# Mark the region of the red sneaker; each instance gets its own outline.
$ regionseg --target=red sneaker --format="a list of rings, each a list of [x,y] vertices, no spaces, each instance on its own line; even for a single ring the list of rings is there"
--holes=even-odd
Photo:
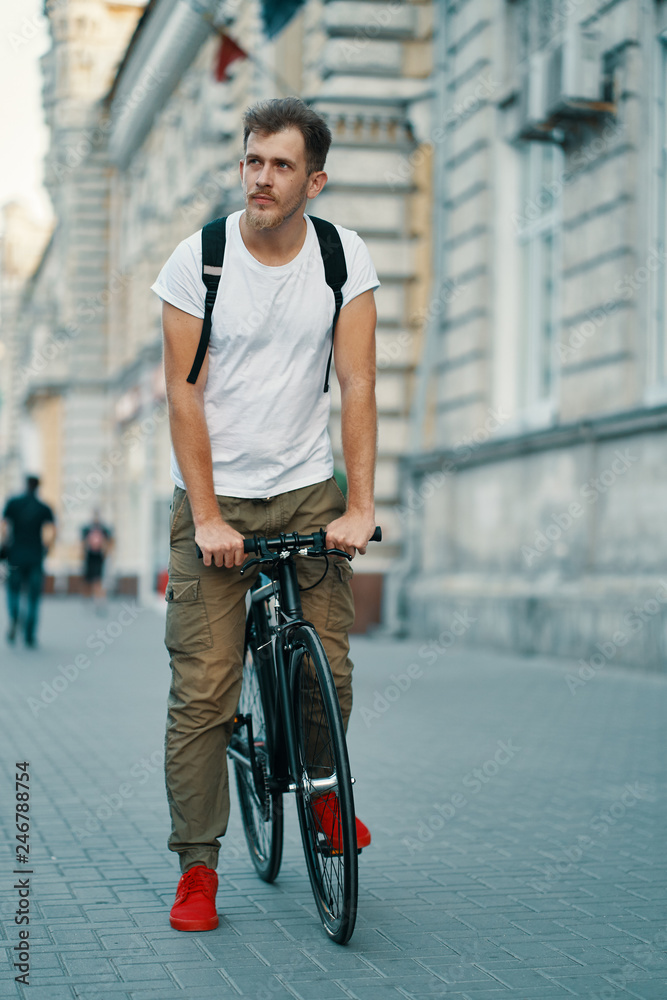
[[[332,791],[312,801],[312,808],[320,829],[325,835],[329,841],[333,852],[340,852],[342,845],[338,801],[336,793]],[[355,817],[358,851],[370,845],[371,841],[371,833],[364,823]]]
[[[175,901],[170,913],[170,923],[173,928],[183,931],[205,931],[217,928],[219,922],[215,904],[215,900],[218,884],[218,878],[215,871],[206,867],[202,863],[191,868],[181,876],[178,885]]]

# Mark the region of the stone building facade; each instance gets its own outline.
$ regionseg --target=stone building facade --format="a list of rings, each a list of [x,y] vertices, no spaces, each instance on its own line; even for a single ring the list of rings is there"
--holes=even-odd
[[[438,272],[445,280],[442,310],[434,312],[422,357],[421,381],[429,404],[414,409],[414,449],[406,459],[402,511],[408,541],[393,611],[414,631],[446,635],[456,612],[468,614],[466,640],[509,650],[580,657],[580,682],[611,661],[664,670],[667,530],[666,411],[665,328],[665,123],[667,11],[662,3],[526,0],[505,3],[471,0],[439,4],[444,118],[433,136],[443,147],[433,186],[441,221]]]
[[[22,346],[20,336],[23,315],[27,312],[32,313],[32,298],[41,278],[39,264],[50,235],[48,226],[36,222],[20,203],[12,202],[2,207],[2,237],[0,243],[0,498],[5,498],[21,485],[23,475],[44,469],[43,456],[36,438],[24,417],[23,406],[24,386],[21,371]]]

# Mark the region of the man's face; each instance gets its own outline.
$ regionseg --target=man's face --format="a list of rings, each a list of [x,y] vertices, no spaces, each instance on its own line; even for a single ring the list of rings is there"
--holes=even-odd
[[[306,173],[305,145],[301,132],[295,128],[290,128],[278,133],[267,135],[252,133],[248,136],[246,154],[240,165],[242,184],[246,207],[245,219],[250,227],[259,230],[277,228],[303,207],[307,198],[316,196],[327,177],[323,172]]]

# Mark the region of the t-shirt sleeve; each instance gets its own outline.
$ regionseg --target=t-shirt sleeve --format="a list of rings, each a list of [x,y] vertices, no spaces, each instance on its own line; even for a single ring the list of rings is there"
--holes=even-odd
[[[201,238],[199,232],[178,245],[162,268],[151,288],[160,298],[183,311],[203,320],[205,313],[205,301],[206,289],[201,276]],[[198,254],[196,248],[198,244],[199,248]]]
[[[13,499],[9,499],[6,503],[3,512],[3,519],[8,520],[12,520]]]
[[[349,238],[344,241],[344,247],[348,277],[342,289],[344,306],[358,295],[365,291],[378,288],[380,283],[368,249],[363,240],[355,232],[349,232]]]
[[[43,515],[43,523],[55,523],[54,515],[52,509],[47,505],[45,505],[45,509]]]

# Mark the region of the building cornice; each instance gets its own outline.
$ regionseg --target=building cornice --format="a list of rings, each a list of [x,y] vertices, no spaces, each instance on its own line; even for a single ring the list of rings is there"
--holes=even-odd
[[[457,447],[437,449],[403,457],[402,462],[405,468],[415,475],[425,474],[446,464],[458,471],[465,468],[507,460],[533,453],[605,442],[643,434],[662,432],[667,428],[667,403],[651,407],[640,408],[581,420],[503,437],[497,435],[482,443],[468,442]]]

